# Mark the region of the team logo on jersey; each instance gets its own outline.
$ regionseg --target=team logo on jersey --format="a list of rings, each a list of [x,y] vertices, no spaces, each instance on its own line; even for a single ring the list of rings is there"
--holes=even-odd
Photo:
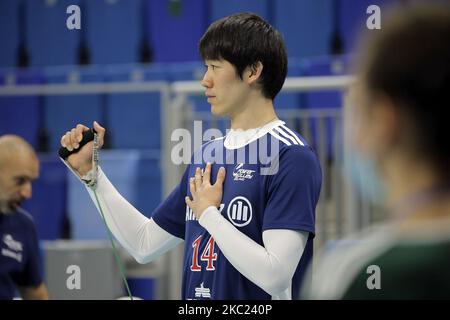
[[[211,296],[210,289],[204,287],[204,283],[202,282],[200,285],[200,287],[196,287],[195,290],[195,297],[198,298],[211,298]]]
[[[2,248],[1,253],[4,256],[12,258],[20,262],[22,261],[22,258],[23,244],[19,241],[14,240],[12,236],[9,234],[5,234],[3,238],[3,242],[6,244],[7,248]]]
[[[247,178],[248,180],[252,179],[254,174],[255,170],[244,169],[243,167],[244,165],[243,163],[239,163],[235,168],[233,172],[233,177],[234,181],[245,181]]]
[[[244,197],[238,196],[231,200],[228,206],[227,213],[229,219],[234,225],[238,227],[242,227],[247,225],[251,222],[252,218],[252,207],[250,201]]]

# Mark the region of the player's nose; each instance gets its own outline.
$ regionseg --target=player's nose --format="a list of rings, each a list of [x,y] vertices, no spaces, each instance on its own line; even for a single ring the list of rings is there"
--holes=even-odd
[[[206,71],[201,81],[201,85],[206,88],[211,88],[213,84],[213,83],[212,79],[208,71]]]
[[[20,196],[25,199],[30,199],[32,196],[32,186],[31,182],[27,182],[21,187],[20,192]]]

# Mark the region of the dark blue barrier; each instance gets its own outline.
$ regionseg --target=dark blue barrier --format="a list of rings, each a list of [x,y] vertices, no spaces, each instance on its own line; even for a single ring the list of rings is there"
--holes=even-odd
[[[132,277],[128,276],[127,280],[130,290],[133,296],[140,298],[144,300],[156,300],[156,295],[155,293],[156,289],[156,283],[154,278],[144,277]]]

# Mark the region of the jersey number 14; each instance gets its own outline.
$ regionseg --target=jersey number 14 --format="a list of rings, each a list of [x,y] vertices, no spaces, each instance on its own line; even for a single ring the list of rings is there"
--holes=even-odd
[[[217,255],[214,251],[215,242],[213,237],[210,237],[200,257],[200,261],[207,261],[206,271],[215,271],[214,263],[217,259]],[[200,244],[203,236],[199,236],[194,240],[192,244],[193,250],[192,264],[190,268],[191,271],[201,271],[201,267],[199,263],[198,257]]]

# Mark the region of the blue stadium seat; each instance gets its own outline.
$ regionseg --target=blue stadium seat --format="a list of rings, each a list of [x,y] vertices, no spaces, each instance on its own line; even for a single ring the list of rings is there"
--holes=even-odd
[[[67,29],[66,25],[66,21],[69,16],[66,12],[67,7],[71,5],[78,5],[80,0],[60,0],[56,1],[40,0],[26,0],[26,36],[30,57],[30,65],[35,66],[62,65],[77,64],[77,54],[79,43],[80,31]],[[81,22],[83,28],[83,16]]]
[[[19,13],[19,8],[20,2],[17,0],[4,0],[0,2],[0,41],[2,49],[0,51],[0,67],[11,67],[16,65],[17,59],[17,53],[19,42],[19,25],[18,21]]]
[[[40,240],[55,240],[61,238],[62,235],[63,225],[67,211],[67,181],[66,168],[59,158],[56,154],[39,154],[40,166],[40,177],[33,184],[33,194],[32,198],[24,203],[24,208],[30,212],[34,219],[37,230],[38,236]]]
[[[299,109],[303,108],[302,93],[280,92],[277,96],[274,101],[275,110],[294,109]],[[302,62],[293,58],[288,60],[288,72],[287,77],[298,77],[304,75],[304,66]]]
[[[306,60],[305,74],[309,76],[336,76],[348,74],[350,73],[350,56],[345,55],[343,56],[323,56]],[[307,96],[306,101],[308,108],[337,108],[342,106],[342,95],[340,91],[329,91],[325,92],[318,92],[308,93]]]
[[[174,62],[195,61],[199,61],[198,46],[198,42],[201,37],[207,28],[208,17],[207,0],[201,0],[173,1],[167,0],[148,0],[149,22],[148,30],[149,32],[150,42],[154,49],[154,62]]]
[[[69,129],[80,123],[84,124],[90,128],[95,119],[101,124],[104,122],[103,112],[103,106],[106,95],[98,94],[89,94],[77,95],[53,95],[45,97],[44,108],[45,126],[49,135],[49,142],[50,150],[55,151],[59,148],[61,136]],[[67,84],[90,83],[97,83],[102,81],[102,77],[101,70],[96,67],[81,68],[73,67],[54,67],[45,69],[48,84]]]
[[[42,126],[42,107],[41,98],[36,95],[31,95],[27,96],[0,96],[0,135],[7,134],[15,134],[19,135],[29,142],[35,148],[39,148],[39,130]],[[0,85],[15,85],[38,84],[43,82],[43,75],[38,71],[20,71],[12,69],[0,71]]]
[[[347,55],[342,56],[323,56],[307,60],[306,72],[308,76],[336,76],[349,74],[350,70],[350,62],[351,56]],[[313,92],[305,94],[305,104],[307,108],[312,109],[334,108],[338,109],[342,107],[343,103],[343,96],[342,91],[326,91],[322,92]],[[325,121],[326,125],[326,133],[327,155],[331,156],[333,154],[334,138],[334,131],[335,129],[331,118],[327,118]],[[311,129],[313,134],[311,143],[316,146],[318,142],[317,139],[318,122],[314,119],[311,123]]]
[[[160,160],[158,152],[151,153],[134,150],[105,150],[100,153],[101,165],[103,170],[120,193],[131,203],[146,216],[150,217],[151,213],[161,201],[161,176],[159,162]],[[98,213],[85,188],[73,174],[68,171],[68,212],[72,223],[73,239],[79,240],[98,239],[108,239],[103,222],[99,213]]]
[[[352,0],[340,0],[339,15],[339,25],[344,47],[344,52],[348,53],[354,51],[355,49],[356,42],[362,31],[366,30],[366,21],[369,16],[366,12],[367,8],[371,5],[378,5],[382,11],[384,6],[391,5],[395,5],[401,1],[395,0],[360,0],[356,1]]]
[[[274,26],[283,34],[285,41],[289,57],[306,57],[327,54],[329,48],[332,23],[332,0],[301,1],[297,0],[274,1]]]
[[[107,95],[107,109],[106,120],[109,130],[110,139],[112,148],[131,149],[159,149],[161,137],[161,115],[162,101],[160,92],[150,92],[146,93],[121,93]],[[168,81],[168,75],[164,67],[158,66],[147,67],[133,66],[113,66],[106,69],[105,74],[106,81],[122,82],[159,81]]]
[[[87,45],[91,54],[91,64],[133,63],[138,62],[139,54],[139,47],[142,35],[142,13],[141,0],[98,0],[94,1],[85,1],[86,19]]]
[[[229,0],[225,1],[221,0],[212,0],[210,5],[211,7],[211,12],[210,16],[212,22],[223,17],[239,12],[251,12],[256,14],[260,16],[269,21],[271,20],[270,14],[269,0],[248,0],[244,1],[240,0]]]
[[[274,104],[275,110],[280,119],[286,122],[289,127],[295,130],[300,131],[301,127],[300,121],[292,117],[293,112],[294,110],[303,109],[305,106],[304,99],[305,101],[305,93],[299,92],[283,92],[283,90],[275,97]],[[305,67],[303,62],[299,59],[291,58],[288,61],[288,72],[287,77],[295,77],[304,76],[305,70],[304,72]],[[294,115],[295,118],[295,112]]]

